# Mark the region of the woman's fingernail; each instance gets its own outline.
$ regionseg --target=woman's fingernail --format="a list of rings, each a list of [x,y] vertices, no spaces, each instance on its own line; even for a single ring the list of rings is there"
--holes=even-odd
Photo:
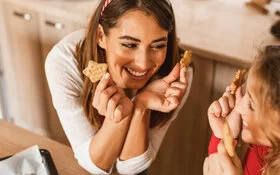
[[[107,72],[104,76],[105,79],[109,79],[110,74]]]

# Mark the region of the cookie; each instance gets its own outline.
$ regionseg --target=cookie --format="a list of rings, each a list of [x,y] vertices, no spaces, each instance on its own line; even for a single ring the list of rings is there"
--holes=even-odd
[[[191,62],[192,52],[190,51],[185,51],[184,55],[182,59],[180,61],[181,68],[186,67],[188,67]]]
[[[227,121],[226,119],[223,126],[223,133],[224,145],[226,149],[226,150],[230,157],[233,157],[235,154],[234,144],[234,140],[231,133],[231,130]]]
[[[248,70],[244,69],[242,70],[238,70],[236,73],[235,77],[232,82],[231,84],[231,88],[230,90],[231,94],[235,94],[236,91],[238,87],[240,87],[244,82],[244,77],[247,71]]]
[[[102,63],[98,63],[94,61],[90,60],[92,61],[89,61],[87,68],[86,67],[83,71],[83,74],[87,76],[91,81],[93,83],[97,82],[98,81],[102,78],[104,74],[106,74],[108,66],[106,65],[108,64]]]

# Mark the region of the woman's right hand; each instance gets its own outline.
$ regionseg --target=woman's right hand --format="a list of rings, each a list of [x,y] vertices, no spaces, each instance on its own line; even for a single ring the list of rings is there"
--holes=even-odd
[[[237,138],[240,132],[241,128],[241,118],[240,114],[236,109],[236,105],[242,98],[241,87],[238,88],[235,94],[235,96],[230,93],[230,86],[227,86],[226,91],[220,99],[213,102],[208,109],[208,117],[209,123],[214,135],[219,138],[223,139],[223,125],[226,117],[232,132],[232,137]]]
[[[106,73],[102,78],[96,88],[94,95],[93,101],[92,103],[93,107],[97,109],[99,114],[104,116],[117,123],[126,117],[130,116],[132,112],[133,106],[133,104],[128,97],[124,94],[123,90],[117,87],[113,82],[111,78],[109,73]]]

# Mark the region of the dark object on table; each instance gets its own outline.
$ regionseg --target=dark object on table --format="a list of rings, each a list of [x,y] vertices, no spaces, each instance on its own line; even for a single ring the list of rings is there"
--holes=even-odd
[[[279,39],[280,39],[280,20],[276,22],[271,28],[271,30],[270,30],[272,35]]]
[[[49,151],[45,149],[40,149],[40,152],[42,156],[44,163],[47,167],[47,170],[48,168],[50,174],[53,175],[58,175],[58,173],[54,163],[51,155]]]
[[[51,155],[49,151],[45,149],[40,149],[41,157],[42,155],[43,162],[46,167],[46,170],[47,168],[49,174],[52,175],[59,175],[54,163]],[[7,156],[7,157],[0,158],[0,161],[4,160],[12,156],[11,154],[11,156]]]

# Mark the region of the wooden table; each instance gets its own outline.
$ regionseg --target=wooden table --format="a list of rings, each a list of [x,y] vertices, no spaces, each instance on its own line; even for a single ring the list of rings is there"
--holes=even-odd
[[[0,157],[3,157],[14,154],[23,150],[36,144],[41,148],[47,149],[51,154],[55,165],[60,175],[88,175],[88,173],[79,166],[70,147],[64,145],[50,139],[46,137],[40,136],[10,123],[5,120],[0,120]]]

